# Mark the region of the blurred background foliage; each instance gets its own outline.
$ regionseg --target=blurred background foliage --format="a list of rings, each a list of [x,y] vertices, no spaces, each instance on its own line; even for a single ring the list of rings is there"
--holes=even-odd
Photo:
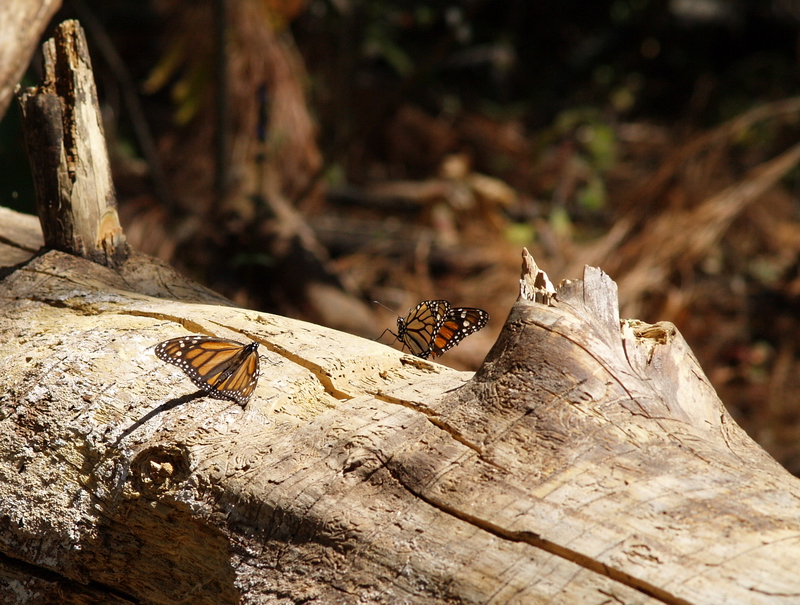
[[[507,0],[66,0],[54,23],[77,17],[88,31],[124,226],[131,244],[169,262],[242,305],[306,319],[374,338],[395,320],[375,299],[401,313],[424,298],[441,298],[490,310],[491,324],[441,359],[455,367],[475,369],[491,346],[516,295],[520,247],[526,245],[553,280],[580,277],[584,262],[601,267],[619,283],[623,317],[674,322],[689,342],[728,408],[748,432],[794,473],[800,473],[800,175],[795,157],[800,127],[799,0],[605,0],[596,2]],[[33,193],[16,106],[0,121],[0,204],[33,213]],[[36,60],[25,83],[37,81]]]

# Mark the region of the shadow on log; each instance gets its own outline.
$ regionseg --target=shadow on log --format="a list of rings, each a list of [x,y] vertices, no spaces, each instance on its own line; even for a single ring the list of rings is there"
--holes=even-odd
[[[617,320],[615,284],[599,270],[587,268],[585,278],[540,294],[545,303],[518,300],[496,345],[473,377],[371,342],[310,324],[229,307],[161,299],[131,291],[115,270],[50,251],[3,280],[0,331],[5,344],[0,455],[3,576],[18,578],[0,592],[5,603],[45,603],[33,594],[61,594],[65,603],[113,602],[112,598],[149,603],[272,603],[284,598],[330,603],[601,602],[611,597],[634,603],[791,603],[800,592],[795,563],[800,556],[799,483],[747,437],[726,413],[679,333],[670,325]],[[263,375],[248,408],[201,396],[181,372],[154,357],[153,344],[187,331],[252,338],[266,349]],[[521,291],[528,297],[535,277],[548,284],[528,256]],[[145,259],[139,257],[139,276],[147,274]]]

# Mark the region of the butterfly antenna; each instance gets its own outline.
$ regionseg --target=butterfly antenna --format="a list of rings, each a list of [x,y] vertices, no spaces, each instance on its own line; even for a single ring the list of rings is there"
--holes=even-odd
[[[384,308],[392,313],[397,313],[380,302],[376,300],[371,301],[375,304],[378,304]]]
[[[395,340],[399,340],[399,336],[390,330],[392,329],[387,328],[376,338],[372,340],[379,341],[387,332],[393,336]],[[380,302],[374,299],[372,302],[381,306],[387,310],[394,314],[396,312],[384,305]]]

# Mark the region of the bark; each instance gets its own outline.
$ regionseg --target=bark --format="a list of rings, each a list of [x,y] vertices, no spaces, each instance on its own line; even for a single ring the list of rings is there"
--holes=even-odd
[[[116,199],[94,81],[84,33],[76,21],[66,21],[58,26],[55,37],[44,44],[44,75],[42,84],[18,94],[22,109],[26,143],[33,173],[38,212],[46,246],[110,265],[118,264],[124,259],[127,249],[116,209]]]

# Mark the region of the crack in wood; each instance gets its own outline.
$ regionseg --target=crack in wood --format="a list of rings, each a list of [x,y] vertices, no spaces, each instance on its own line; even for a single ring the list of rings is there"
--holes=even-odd
[[[180,325],[189,331],[202,334],[213,337],[213,335],[204,330],[200,324],[184,318],[156,312],[151,312],[136,310],[120,310],[119,313],[123,315],[127,315],[135,317],[143,317],[168,321],[176,323]]]
[[[110,595],[123,602],[135,604],[142,603],[139,598],[111,586],[92,580],[85,585],[48,568],[33,564],[11,556],[6,553],[0,552],[0,567],[7,569],[22,575],[35,578],[45,583],[59,585],[59,591],[64,596],[71,594],[91,598],[92,602],[104,595]]]
[[[381,393],[372,394],[376,399],[401,406],[423,414],[431,424],[444,431],[455,440],[476,453],[480,460],[488,464],[506,472],[511,472],[510,470],[498,464],[485,456],[482,448],[477,444],[470,441],[465,437],[456,429],[447,423],[438,418],[438,413],[424,406],[415,404],[409,401]]]
[[[33,248],[25,245],[21,243],[2,236],[0,236],[0,243],[8,246],[28,253],[35,254],[41,249],[39,248]]]
[[[276,353],[291,362],[307,370],[314,375],[327,394],[341,401],[347,401],[353,398],[354,395],[347,393],[336,388],[329,373],[320,366],[291,352],[286,348],[259,338],[254,338],[248,335],[265,347],[269,351]]]
[[[415,497],[444,513],[459,519],[502,539],[528,544],[586,569],[615,581],[667,605],[694,605],[690,602],[670,593],[650,583],[635,577],[619,569],[610,566],[581,553],[551,541],[531,532],[519,532],[510,530],[486,520],[467,513],[423,494],[405,483],[398,472],[390,465],[391,457],[384,462],[385,468],[398,484]]]

